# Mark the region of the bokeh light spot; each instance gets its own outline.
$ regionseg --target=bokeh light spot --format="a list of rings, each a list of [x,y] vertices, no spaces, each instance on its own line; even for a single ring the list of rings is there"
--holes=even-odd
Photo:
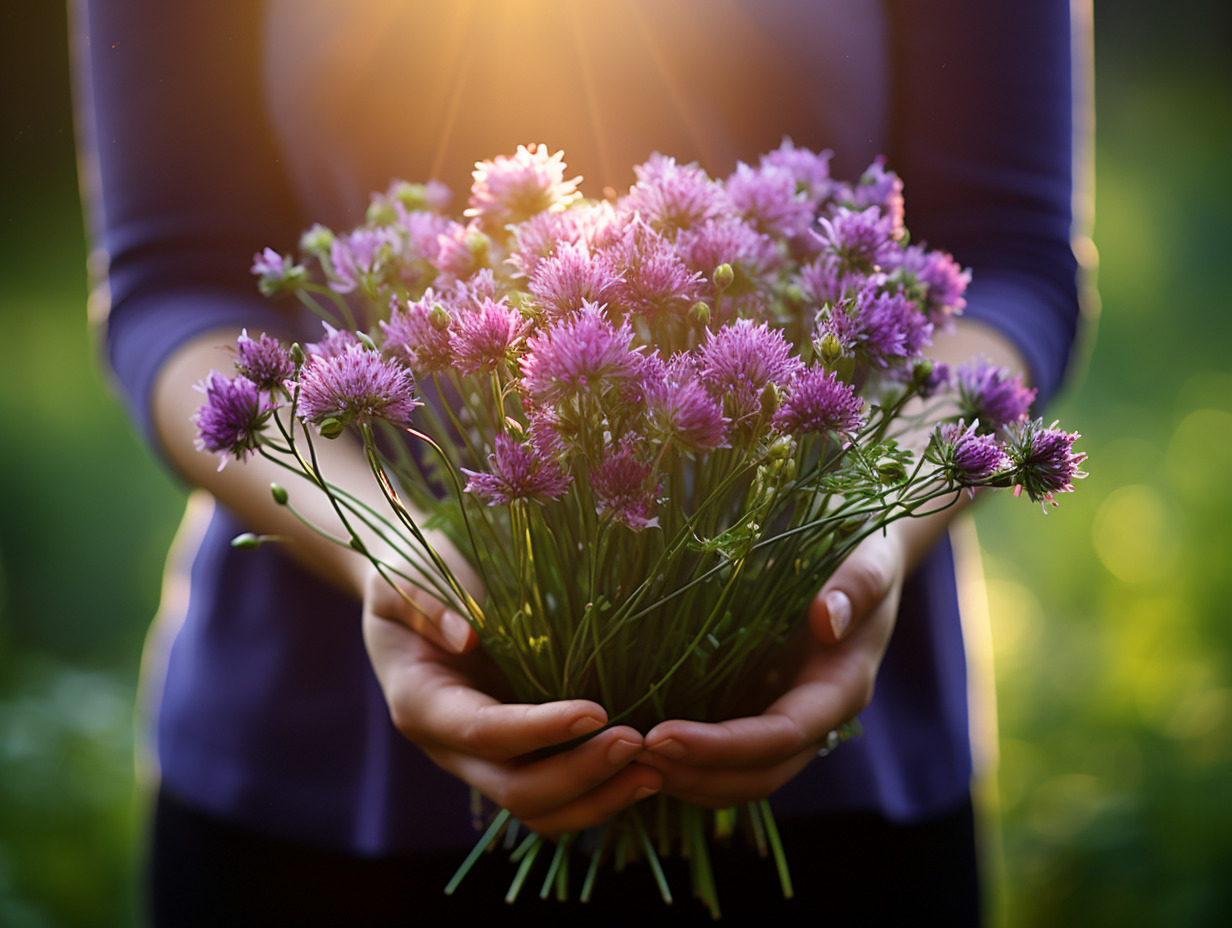
[[[1167,577],[1175,565],[1179,551],[1180,536],[1175,513],[1159,492],[1151,486],[1137,484],[1120,487],[1107,497],[1096,514],[1092,528],[1093,545],[1103,565],[1122,582],[1137,584],[1157,582]]]

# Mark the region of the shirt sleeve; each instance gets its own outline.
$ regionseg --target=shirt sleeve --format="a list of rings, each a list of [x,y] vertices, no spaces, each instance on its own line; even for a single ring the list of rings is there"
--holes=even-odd
[[[1086,72],[1074,66],[1070,3],[1062,0],[1023,4],[998,0],[893,0],[890,4],[895,83],[893,93],[893,165],[906,182],[907,222],[914,238],[943,247],[974,272],[965,315],[993,326],[1008,337],[1022,353],[1043,402],[1060,387],[1079,322],[1078,267],[1073,248],[1075,153],[1076,76]]]
[[[78,72],[83,181],[95,252],[105,263],[105,347],[107,358],[133,415],[147,437],[152,437],[151,391],[162,364],[185,341],[210,330],[232,326],[283,333],[291,329],[292,307],[261,298],[249,270],[253,254],[267,245],[293,242],[302,226],[281,169],[277,148],[265,118],[259,78],[262,4],[244,0],[211,0],[207,3],[168,3],[161,0],[79,0],[76,19],[80,66]]]

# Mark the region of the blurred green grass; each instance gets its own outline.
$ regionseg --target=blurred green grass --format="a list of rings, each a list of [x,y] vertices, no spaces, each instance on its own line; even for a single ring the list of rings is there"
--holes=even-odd
[[[1004,916],[1010,928],[1143,925],[1212,926],[1232,922],[1232,687],[1229,565],[1232,561],[1232,367],[1226,358],[1232,326],[1224,264],[1232,246],[1232,187],[1225,167],[1232,145],[1232,43],[1222,6],[1191,1],[1185,13],[1137,2],[1099,11],[1097,242],[1103,314],[1086,374],[1050,412],[1082,432],[1091,477],[1047,515],[1005,496],[987,501],[978,516],[993,624],[1001,728],[999,792],[1003,821]],[[183,501],[182,491],[145,453],[100,376],[85,323],[85,249],[72,180],[61,12],[5,12],[1,23],[31,38],[8,66],[16,79],[4,82],[5,186],[0,223],[0,313],[7,349],[0,374],[0,691],[0,926],[114,926],[134,923],[141,808],[134,782],[132,713],[141,640],[156,604],[161,563]]]

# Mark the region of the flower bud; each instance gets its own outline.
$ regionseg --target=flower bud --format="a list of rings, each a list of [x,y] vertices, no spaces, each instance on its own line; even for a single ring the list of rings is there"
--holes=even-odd
[[[829,368],[838,362],[843,356],[843,349],[840,340],[832,333],[827,333],[820,341],[815,343],[815,347],[823,363]]]
[[[301,366],[305,363],[306,357],[303,349],[300,344],[297,342],[292,344],[289,353],[290,358],[297,368]]]
[[[369,205],[365,218],[367,223],[374,226],[388,226],[394,224],[398,219],[397,211],[391,203],[382,199],[374,199]]]
[[[698,301],[691,306],[689,313],[691,318],[696,322],[704,326],[708,325],[711,319],[711,310],[709,305],[703,301]]]
[[[931,359],[925,358],[920,358],[914,364],[912,380],[912,385],[917,389],[928,384],[936,364]]]
[[[409,211],[423,211],[429,208],[428,204],[427,189],[424,184],[399,181],[393,185],[389,192],[390,197],[400,203]]]
[[[490,246],[490,240],[488,236],[478,231],[468,232],[465,238],[465,244],[467,249],[477,264],[486,264]]]
[[[729,263],[723,263],[716,268],[713,274],[712,279],[715,287],[721,291],[728,289],[734,283],[734,271],[732,267]]]
[[[760,399],[760,406],[762,416],[767,419],[771,418],[777,410],[781,400],[779,390],[776,384],[770,382],[763,388]]]
[[[257,535],[251,532],[245,532],[234,537],[231,542],[231,546],[238,549],[250,550],[258,548],[261,543],[261,538]]]
[[[342,435],[345,430],[345,425],[343,421],[334,417],[330,417],[323,420],[319,425],[320,434],[323,438],[330,439],[335,439]]]
[[[355,334],[359,342],[371,351],[378,351],[377,347],[371,338],[366,332],[360,331],[356,331]]]
[[[301,236],[299,244],[301,251],[319,258],[329,254],[335,238],[334,233],[327,227],[319,223],[314,225]]]
[[[451,320],[450,314],[444,305],[440,303],[435,303],[432,307],[429,313],[429,319],[432,325],[439,329],[443,330],[449,327]]]
[[[902,462],[892,458],[886,458],[879,462],[877,467],[879,478],[883,484],[893,484],[902,481],[906,476],[906,470]]]
[[[285,488],[275,483],[270,483],[270,490],[275,503],[281,506],[285,506],[288,501],[288,494]]]

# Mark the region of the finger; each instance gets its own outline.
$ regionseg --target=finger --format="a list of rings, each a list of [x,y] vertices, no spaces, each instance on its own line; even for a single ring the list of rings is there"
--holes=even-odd
[[[606,713],[600,705],[586,700],[569,700],[538,704],[506,704],[478,689],[467,672],[479,664],[478,655],[458,656],[444,651],[397,622],[371,618],[363,625],[367,647],[396,727],[406,737],[424,747],[446,748],[502,761],[551,747],[600,730],[607,721]]]
[[[370,579],[364,605],[365,613],[389,620],[397,621],[430,640],[439,647],[454,653],[465,653],[478,645],[478,638],[467,619],[440,600],[414,588],[394,587],[378,574],[374,573]]]
[[[748,769],[729,769],[696,767],[685,765],[671,765],[659,771],[664,777],[662,792],[674,798],[708,808],[729,808],[767,798],[795,776],[817,756],[817,749],[809,748],[772,767]]]
[[[605,823],[627,807],[660,791],[664,780],[662,774],[636,763],[630,765],[600,786],[571,803],[551,813],[528,820],[522,819],[523,824],[540,834],[552,836],[567,832],[578,831]]]
[[[826,677],[793,687],[759,716],[745,717],[713,724],[674,720],[661,723],[646,735],[647,750],[641,762],[666,770],[668,765],[734,769],[767,768],[780,764],[803,752],[814,751],[824,743],[828,733],[859,712],[866,704],[870,693],[857,672],[832,661]]]
[[[504,764],[494,763],[467,753],[434,754],[433,758],[446,769],[465,780],[522,821],[529,821],[555,813],[599,787],[628,767],[643,747],[642,737],[634,729],[621,726],[606,731],[573,749],[547,758],[526,763]]]
[[[844,639],[856,624],[875,610],[896,587],[902,561],[901,551],[892,536],[873,536],[856,548],[837,570],[810,604],[809,621],[815,635],[823,642],[835,643]]]

